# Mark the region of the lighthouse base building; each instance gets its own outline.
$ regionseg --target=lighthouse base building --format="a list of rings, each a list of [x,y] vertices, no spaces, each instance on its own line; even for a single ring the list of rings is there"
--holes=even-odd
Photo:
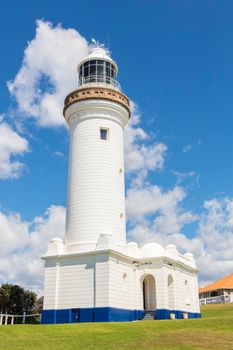
[[[140,251],[136,243],[128,243],[124,252],[116,251],[109,235],[101,235],[94,251],[79,253],[66,253],[63,243],[59,238],[50,241],[48,253],[44,258],[46,262],[45,269],[45,295],[44,308],[42,316],[42,323],[102,322],[111,321],[127,321],[140,320],[144,318],[160,320],[174,318],[199,318],[200,314],[198,293],[197,270],[192,254],[180,255],[174,245],[169,245],[164,249],[161,245],[154,243],[149,243],[143,246]]]
[[[122,93],[116,79],[118,68],[116,64],[111,58],[108,51],[96,43],[90,53],[78,66],[79,86],[66,97],[63,113],[70,130],[70,150],[65,240],[58,238],[51,239],[47,252],[43,258],[45,263],[44,303],[42,315],[42,323],[102,322],[111,321],[129,321],[145,319],[195,318],[200,316],[197,276],[198,272],[193,255],[189,253],[181,256],[174,245],[168,245],[164,248],[156,243],[148,243],[139,249],[136,243],[126,243],[126,234],[124,171],[124,128],[130,117],[130,105],[127,96]]]

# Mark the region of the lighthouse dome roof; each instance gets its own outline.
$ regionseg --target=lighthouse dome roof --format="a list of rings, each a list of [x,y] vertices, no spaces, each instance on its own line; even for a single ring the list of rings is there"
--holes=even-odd
[[[109,54],[108,50],[102,47],[97,47],[99,46],[91,48],[89,54],[86,58],[90,58],[91,59],[95,58],[106,59],[111,59]]]
[[[89,53],[79,64],[78,66],[78,70],[83,63],[93,60],[102,60],[107,61],[114,65],[117,74],[118,70],[118,67],[115,61],[111,58],[109,50],[102,46],[97,45],[90,48]]]
[[[163,247],[159,244],[154,242],[152,242],[145,244],[141,249],[141,251],[142,257],[160,257],[165,255],[165,251]]]

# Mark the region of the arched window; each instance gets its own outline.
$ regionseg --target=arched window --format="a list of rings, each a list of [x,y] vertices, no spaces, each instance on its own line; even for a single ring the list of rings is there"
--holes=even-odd
[[[168,306],[169,310],[175,310],[175,298],[174,281],[172,275],[171,276],[169,273],[167,282],[168,292]]]
[[[189,292],[190,294],[189,289],[189,284],[187,280],[185,280],[185,299],[186,305],[190,305],[190,301]]]
[[[126,291],[127,291],[128,287],[128,285],[127,287],[128,283],[127,274],[124,272],[122,276],[123,280],[123,290]]]

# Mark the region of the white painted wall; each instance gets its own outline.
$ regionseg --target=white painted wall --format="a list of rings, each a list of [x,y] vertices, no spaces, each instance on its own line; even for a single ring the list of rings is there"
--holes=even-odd
[[[127,309],[134,309],[135,301],[135,290],[134,288],[135,284],[134,282],[135,280],[133,267],[131,263],[124,259],[120,259],[113,255],[110,260],[109,283],[109,305],[113,307]]]
[[[189,312],[200,312],[198,296],[198,286],[197,277],[196,273],[193,273],[189,271],[185,268],[184,269],[178,268],[177,268],[174,273],[174,278],[176,282],[176,309],[179,310],[183,310]],[[188,287],[186,287],[186,280],[188,283]]]
[[[57,305],[56,303],[57,297],[58,279],[58,275],[59,269],[57,265],[57,260],[55,259],[51,259],[53,260],[46,260],[45,264],[44,283],[44,299],[43,308],[46,309],[56,309]]]
[[[108,296],[109,280],[109,261],[107,255],[93,255],[89,255],[72,258],[65,258],[57,260],[47,260],[45,268],[45,274],[44,309],[56,309],[79,308],[87,308],[108,306],[109,300]]]
[[[104,253],[99,252],[94,254],[88,254],[71,258],[60,257],[58,263],[56,259],[50,259],[46,261],[45,274],[45,292],[44,309],[90,308],[95,307],[111,307],[134,310],[143,310],[143,289],[142,287],[143,279],[153,275],[155,282],[155,290],[153,285],[148,290],[149,293],[148,300],[151,305],[155,304],[157,309],[168,309],[185,311],[190,312],[200,312],[199,304],[197,278],[196,273],[184,267],[174,265],[170,266],[161,259],[151,263],[144,263],[143,265],[135,266],[132,259],[108,252]],[[173,279],[173,284],[170,290],[168,286],[168,279],[170,275]],[[188,301],[186,297],[185,281],[188,281],[189,286],[188,291]],[[153,301],[153,292],[155,297],[155,301]]]
[[[123,132],[124,126],[128,119],[128,114],[127,110],[115,102],[100,100],[88,100],[72,104],[66,111],[66,118],[70,126],[70,151],[66,227],[65,243],[67,251],[72,248],[72,244],[75,244],[75,251],[88,250],[94,250],[100,234],[111,234],[115,245],[120,245],[125,247],[126,243],[125,224],[125,200],[124,175]],[[100,140],[100,128],[107,128],[109,133],[109,140]]]

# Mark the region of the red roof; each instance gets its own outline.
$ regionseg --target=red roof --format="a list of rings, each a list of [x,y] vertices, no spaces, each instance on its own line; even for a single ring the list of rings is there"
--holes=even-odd
[[[215,290],[224,289],[233,289],[233,273],[229,275],[224,277],[221,279],[211,284],[206,286],[207,287],[199,288],[199,293],[202,293]]]

